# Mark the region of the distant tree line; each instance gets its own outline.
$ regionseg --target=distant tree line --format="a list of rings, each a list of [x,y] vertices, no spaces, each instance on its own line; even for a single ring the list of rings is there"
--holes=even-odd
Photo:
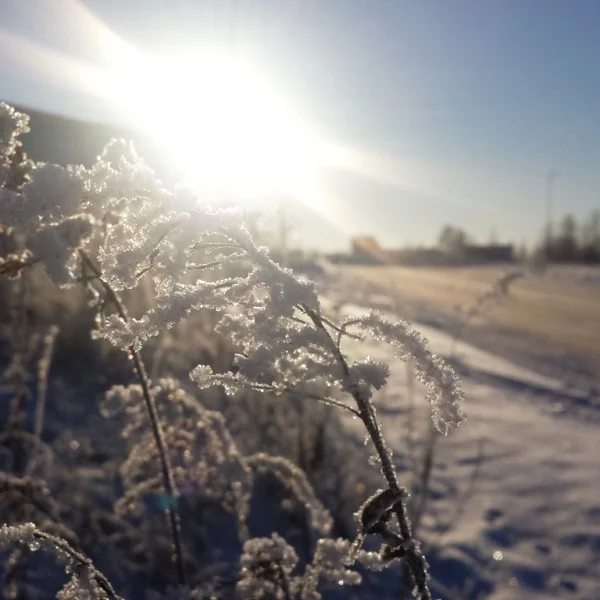
[[[554,223],[546,227],[541,240],[534,248],[528,251],[525,245],[518,247],[515,253],[517,260],[523,261],[531,258],[554,263],[569,263],[600,264],[600,209],[595,209],[586,218],[578,222],[574,215],[566,214],[559,223]],[[437,247],[446,254],[454,255],[463,253],[472,242],[466,232],[460,228],[449,225],[445,225],[438,236]]]
[[[471,241],[466,232],[460,228],[450,225],[445,225],[440,232],[438,239],[438,246],[440,250],[449,254],[454,254],[462,252],[467,244]]]
[[[545,234],[542,242],[536,250],[536,254],[541,255],[549,262],[576,263],[582,263],[591,264],[600,263],[600,209],[592,212],[580,224],[572,214],[565,215],[557,226],[550,226],[546,228]]]

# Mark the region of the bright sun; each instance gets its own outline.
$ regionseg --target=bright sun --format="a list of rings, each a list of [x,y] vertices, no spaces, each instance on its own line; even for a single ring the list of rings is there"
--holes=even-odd
[[[187,184],[200,189],[224,189],[237,194],[272,192],[283,192],[302,197],[314,183],[322,153],[321,143],[294,113],[291,106],[263,76],[238,59],[212,53],[188,52],[130,64],[122,64],[115,72],[118,85],[126,102],[125,109],[145,131],[153,133],[159,143],[164,144],[171,161]]]

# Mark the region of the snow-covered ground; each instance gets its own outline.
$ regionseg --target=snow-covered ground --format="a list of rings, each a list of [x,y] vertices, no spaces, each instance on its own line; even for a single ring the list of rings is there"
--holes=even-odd
[[[565,389],[563,382],[461,342],[451,357],[463,381],[468,419],[454,434],[438,440],[431,482],[431,499],[418,536],[428,542],[427,554],[436,583],[436,597],[445,598],[510,600],[558,598],[600,600],[600,402],[583,392]],[[377,403],[387,441],[396,451],[401,477],[407,477],[406,466],[409,385],[406,366],[394,359],[390,348],[374,343],[351,350],[391,363],[393,371],[387,387]],[[329,272],[324,289],[328,304],[346,315],[371,309],[394,305],[379,292],[371,297],[354,281],[347,281],[340,272]],[[448,357],[453,340],[447,331],[415,323],[415,327],[429,339],[431,350]],[[421,388],[416,387],[413,396],[418,418],[412,425],[424,432],[425,402]],[[358,429],[360,423],[348,418],[348,427]]]

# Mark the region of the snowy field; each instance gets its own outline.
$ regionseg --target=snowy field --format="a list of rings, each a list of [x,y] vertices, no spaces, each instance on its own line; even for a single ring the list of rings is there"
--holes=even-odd
[[[469,418],[456,433],[438,440],[430,486],[431,496],[419,535],[425,541],[438,598],[513,600],[552,598],[600,600],[600,401],[586,391],[567,388],[563,377],[555,378],[543,373],[548,369],[527,367],[464,343],[458,345],[452,358],[449,354],[453,339],[440,318],[437,328],[413,321],[414,326],[429,339],[431,350],[452,360],[460,375],[467,398],[465,409]],[[407,454],[412,446],[408,423],[425,432],[427,409],[422,390],[417,387],[411,397],[407,366],[394,359],[390,348],[373,343],[359,351],[393,364],[391,380],[378,401],[378,411],[388,443],[394,448],[401,477],[410,485]],[[330,307],[345,315],[365,311],[374,305],[393,318],[394,300],[357,280],[356,276],[329,266],[324,292]],[[417,463],[424,449],[417,444],[412,453]],[[358,423],[350,418],[347,425],[361,435]]]
[[[579,385],[587,384],[589,379],[595,379],[600,369],[600,268],[592,266],[552,266],[543,273],[527,273],[527,277],[515,281],[510,288],[510,298],[490,311],[485,311],[470,324],[469,337],[478,346],[514,360],[518,354],[518,363],[527,363],[536,371],[574,381]],[[363,281],[375,286],[385,294],[393,296],[395,305],[409,318],[427,323],[432,322],[446,329],[460,318],[461,312],[486,291],[503,273],[521,270],[517,265],[437,268],[433,267],[416,268],[391,266],[363,267],[346,267],[343,272],[356,281]]]

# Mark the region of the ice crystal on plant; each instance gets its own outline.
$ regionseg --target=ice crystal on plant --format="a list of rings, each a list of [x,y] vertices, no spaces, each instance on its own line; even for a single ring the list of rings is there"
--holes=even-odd
[[[340,585],[359,585],[363,579],[359,573],[351,570],[345,565],[344,560],[349,550],[349,540],[339,539],[322,539],[318,540],[311,564],[307,565],[304,575],[297,585],[300,591],[301,600],[321,600],[322,596],[318,590],[318,586],[321,579]]]
[[[304,472],[289,461],[282,457],[274,457],[260,453],[252,456],[247,459],[248,464],[256,471],[260,473],[269,473],[275,476],[285,487],[291,491],[296,499],[304,505],[309,514],[311,526],[319,533],[326,534],[330,532],[333,522],[331,516],[316,496],[314,491]]]
[[[0,257],[0,279],[15,279],[19,277],[25,267],[31,264],[32,254],[29,250],[25,250],[18,253],[11,253],[4,257]]]
[[[77,573],[73,573],[70,579],[56,595],[56,600],[104,600],[110,597],[107,594],[97,583],[94,578],[94,570],[87,566],[82,566]]]
[[[48,274],[55,283],[60,286],[67,286],[75,283],[78,266],[78,256],[77,251],[92,234],[93,220],[89,215],[74,215],[56,224],[52,223],[39,228],[32,237],[29,244],[34,255],[39,256]]]
[[[354,363],[350,367],[350,378],[352,382],[356,384],[360,383],[364,383],[372,387],[377,390],[381,389],[387,382],[389,375],[389,366],[375,360],[371,356],[365,359]]]
[[[341,585],[358,585],[361,581],[361,576],[357,572],[349,570],[346,566],[344,562],[348,552],[350,544],[348,540],[339,538],[337,539],[322,539],[318,541],[313,560],[313,566],[317,568],[323,578]]]
[[[429,351],[425,338],[404,321],[388,322],[378,311],[372,311],[366,316],[355,320],[356,326],[368,331],[377,338],[393,345],[398,358],[405,360],[411,356],[416,376],[426,387],[426,396],[430,403],[432,419],[436,427],[441,433],[446,434],[455,429],[466,418],[461,408],[464,397],[458,378],[452,368],[442,359]]]
[[[270,538],[253,538],[245,542],[240,562],[240,578],[235,589],[243,600],[287,600],[290,596],[291,574],[298,561],[298,557],[292,547],[278,534],[274,533]]]
[[[69,217],[80,211],[84,192],[84,183],[78,170],[72,167],[66,168],[52,164],[44,164],[33,169],[30,181],[24,185],[22,195],[22,206],[19,216],[22,225],[26,227],[33,223],[45,224],[58,222],[65,217]]]
[[[241,525],[245,525],[252,482],[251,472],[237,448],[220,413],[207,410],[194,398],[181,389],[177,381],[170,379],[161,379],[150,391],[157,405],[175,483],[181,494],[219,500],[236,515]],[[116,418],[121,414],[127,420],[121,434],[130,444],[129,454],[122,466],[121,473],[125,487],[125,495],[116,506],[120,512],[143,511],[140,501],[146,493],[155,494],[162,502],[166,500],[159,475],[157,450],[145,409],[142,388],[138,385],[114,386],[107,393],[100,409],[107,418]]]
[[[0,103],[0,187],[3,187],[10,177],[11,160],[19,144],[18,140],[19,136],[29,131],[28,123],[29,119],[28,115],[20,112],[5,103]]]
[[[66,573],[73,575],[57,596],[57,600],[103,600],[107,598],[119,599],[109,583],[88,558],[74,550],[62,539],[41,531],[32,522],[18,525],[11,526],[4,524],[0,529],[0,551],[14,543],[25,545],[32,552],[43,551],[53,556],[56,562],[64,567]]]

